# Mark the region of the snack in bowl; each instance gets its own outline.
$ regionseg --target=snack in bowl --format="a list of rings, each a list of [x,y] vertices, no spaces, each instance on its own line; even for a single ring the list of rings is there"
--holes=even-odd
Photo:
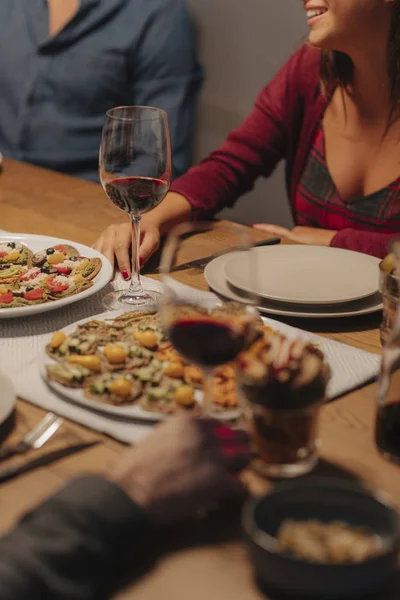
[[[101,271],[102,263],[101,258],[93,258],[81,257],[77,249],[69,245],[57,245],[38,252],[34,254],[26,245],[16,242],[5,242],[0,244],[0,308],[16,308],[49,302],[77,294],[87,289],[93,285],[92,279]]]
[[[332,600],[373,597],[380,600],[386,597],[385,590],[397,571],[399,538],[399,525],[397,512],[388,502],[387,496],[368,488],[360,482],[334,477],[324,478],[310,477],[277,483],[266,496],[248,501],[243,512],[243,522],[244,535],[259,582],[275,597],[298,597],[310,600]]]
[[[284,552],[301,559],[315,562],[337,564],[356,563],[378,555],[382,551],[383,539],[365,527],[354,527],[342,521],[323,522],[318,520],[306,520],[302,521],[289,519],[285,519],[281,524],[277,536],[278,550]]]
[[[67,387],[81,388],[83,398],[117,406],[135,405],[148,412],[166,414],[182,411],[189,411],[195,414],[201,414],[201,405],[197,391],[203,387],[203,377],[201,371],[180,356],[166,337],[157,311],[134,311],[125,313],[113,319],[102,320],[94,319],[78,324],[74,331],[54,333],[46,346],[46,354],[59,365],[50,364],[46,365],[48,379]],[[219,411],[238,407],[235,366],[227,364],[219,368],[215,380],[215,403]],[[271,329],[261,325],[258,335],[267,334]]]

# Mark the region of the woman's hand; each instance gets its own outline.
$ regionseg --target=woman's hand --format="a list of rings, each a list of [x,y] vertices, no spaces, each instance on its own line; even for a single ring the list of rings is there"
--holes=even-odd
[[[143,441],[127,452],[119,462],[110,477],[116,483],[137,503],[143,507],[155,522],[171,524],[195,516],[199,510],[210,508],[224,500],[244,497],[244,489],[236,475],[248,464],[251,458],[247,435],[244,431],[233,430],[213,419],[197,419],[189,417],[175,417],[160,425]]]
[[[126,223],[115,225],[111,225],[103,232],[95,243],[93,247],[107,257],[113,266],[115,258],[119,269],[125,280],[129,279],[131,268],[130,249],[132,238],[132,227],[130,221]],[[160,231],[158,225],[150,220],[143,217],[141,221],[140,231],[141,235],[140,256],[140,264],[143,265],[159,247],[160,243]]]
[[[264,224],[255,224],[253,227],[281,237],[284,237],[296,243],[311,245],[330,246],[331,242],[337,231],[311,227],[299,226],[294,227],[292,230],[276,225]]]

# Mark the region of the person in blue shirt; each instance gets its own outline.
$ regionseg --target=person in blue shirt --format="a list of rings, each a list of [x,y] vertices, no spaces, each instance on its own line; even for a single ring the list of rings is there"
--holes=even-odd
[[[190,167],[191,146],[196,100],[204,76],[196,54],[195,32],[184,0],[0,0],[0,82],[0,151],[6,156],[94,181],[98,181],[98,153],[105,112],[111,107],[121,105],[149,105],[164,109],[168,114],[172,139],[175,177]]]

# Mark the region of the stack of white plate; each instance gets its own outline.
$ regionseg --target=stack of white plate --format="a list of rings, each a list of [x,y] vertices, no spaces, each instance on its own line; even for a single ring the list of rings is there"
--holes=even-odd
[[[254,248],[249,252],[233,252],[222,255],[210,262],[205,269],[205,276],[209,285],[215,292],[228,299],[245,302],[250,297],[256,295],[259,299],[259,310],[264,313],[291,317],[314,318],[335,318],[369,314],[382,310],[381,296],[378,289],[380,259],[364,254],[347,250],[328,247],[310,246],[283,245]]]

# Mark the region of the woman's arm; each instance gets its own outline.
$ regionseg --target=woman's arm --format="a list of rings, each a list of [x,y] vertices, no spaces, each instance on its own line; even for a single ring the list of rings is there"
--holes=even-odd
[[[309,72],[306,67],[310,64],[314,65],[315,60],[311,61],[310,53],[314,56],[313,51],[306,45],[295,53],[259,95],[252,111],[239,128],[230,133],[225,143],[217,150],[209,155],[200,165],[193,167],[184,175],[173,182],[170,192],[159,206],[144,216],[142,220],[142,243],[140,253],[141,258],[144,263],[159,246],[160,233],[166,233],[172,225],[193,218],[209,218],[227,206],[232,206],[237,198],[250,190],[259,176],[267,177],[272,173],[279,161],[286,157],[289,133],[294,127],[298,127],[304,110],[303,79]],[[120,271],[128,278],[130,270],[128,255],[131,234],[128,224],[112,225],[97,240],[94,247],[110,258],[112,262],[116,256]]]
[[[331,242],[331,247],[343,248],[369,254],[383,259],[390,252],[389,245],[392,240],[399,237],[400,233],[382,233],[356,230],[350,228],[346,228],[336,233]]]

